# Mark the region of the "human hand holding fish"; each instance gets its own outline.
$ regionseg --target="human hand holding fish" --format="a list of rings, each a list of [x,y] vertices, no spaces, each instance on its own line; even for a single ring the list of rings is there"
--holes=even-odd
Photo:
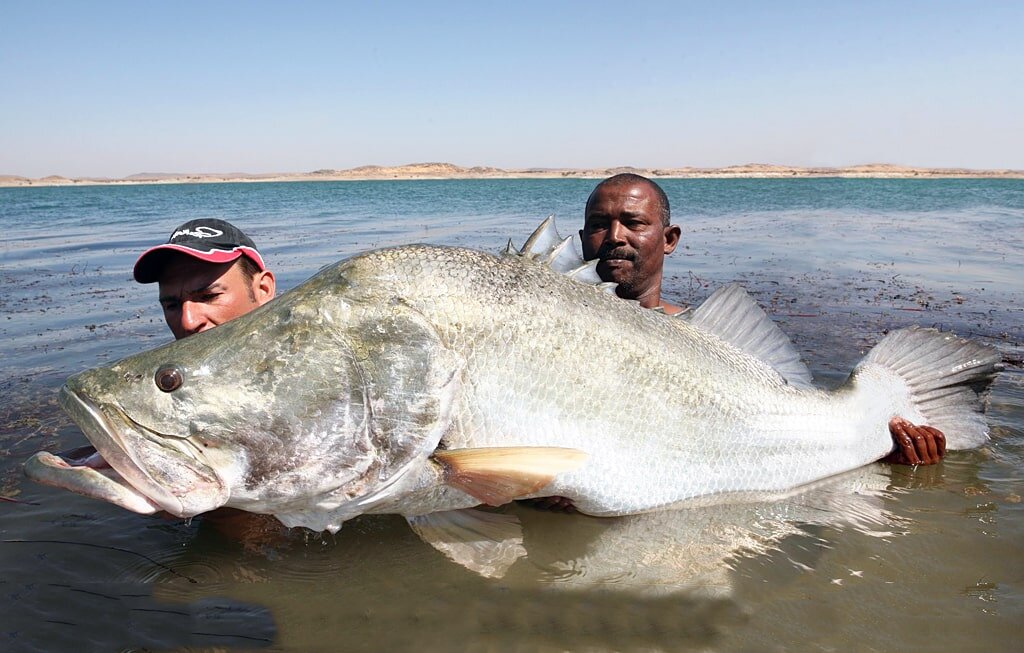
[[[903,465],[936,464],[945,456],[946,443],[944,434],[937,429],[924,425],[916,425],[900,417],[895,417],[890,420],[890,431],[895,434],[897,449],[881,460],[884,462]]]

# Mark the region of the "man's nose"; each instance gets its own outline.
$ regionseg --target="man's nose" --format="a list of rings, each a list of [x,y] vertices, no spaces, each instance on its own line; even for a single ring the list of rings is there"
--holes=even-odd
[[[192,333],[197,333],[209,328],[209,324],[202,306],[203,305],[189,301],[184,301],[181,306],[181,326],[183,330]]]
[[[625,227],[618,220],[612,220],[609,224],[605,240],[612,243],[619,244],[625,244]]]

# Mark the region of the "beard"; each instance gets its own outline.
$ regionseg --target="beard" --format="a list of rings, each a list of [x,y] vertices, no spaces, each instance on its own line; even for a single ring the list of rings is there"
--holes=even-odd
[[[626,247],[606,247],[602,246],[597,253],[598,262],[597,271],[602,280],[606,282],[613,282],[618,284],[617,293],[620,297],[630,298],[636,290],[638,283],[637,275],[642,263],[638,253],[634,249]]]

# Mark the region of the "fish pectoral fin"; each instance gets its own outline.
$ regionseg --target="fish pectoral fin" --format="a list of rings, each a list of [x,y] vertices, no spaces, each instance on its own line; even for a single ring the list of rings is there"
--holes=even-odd
[[[471,509],[433,513],[407,518],[410,525],[420,538],[437,549],[451,560],[482,576],[489,578],[501,578],[516,560],[526,555],[520,523],[516,516]]]
[[[444,482],[492,506],[498,506],[534,493],[552,481],[556,474],[573,470],[579,467],[587,457],[586,453],[577,449],[554,447],[503,447],[499,448],[478,448],[434,451],[433,458],[444,467]]]

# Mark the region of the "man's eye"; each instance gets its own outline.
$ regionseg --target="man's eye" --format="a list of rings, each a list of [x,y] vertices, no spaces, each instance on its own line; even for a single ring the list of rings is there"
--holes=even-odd
[[[203,293],[199,298],[200,301],[205,302],[209,302],[214,300],[218,297],[220,293]]]
[[[161,304],[164,312],[169,312],[174,310],[178,308],[179,304],[176,302],[166,302]]]

